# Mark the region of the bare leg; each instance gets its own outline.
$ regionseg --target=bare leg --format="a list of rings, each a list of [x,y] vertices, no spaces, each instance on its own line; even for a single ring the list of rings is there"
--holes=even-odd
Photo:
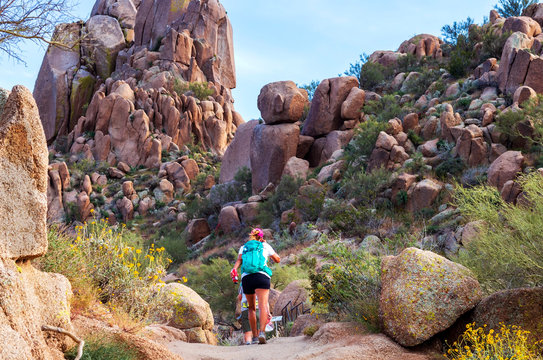
[[[255,294],[245,294],[248,304],[249,317],[249,321],[253,337],[257,337],[258,335],[258,331],[256,323],[256,307],[255,302],[256,298]]]
[[[260,331],[265,333],[265,329],[266,325],[269,321],[269,317],[268,317],[270,313],[268,299],[269,301],[269,289],[256,289],[256,296],[258,297],[260,314]]]
[[[252,334],[253,335],[251,331],[247,332],[245,332],[244,335],[244,343],[247,343],[252,341],[252,336],[253,338]]]

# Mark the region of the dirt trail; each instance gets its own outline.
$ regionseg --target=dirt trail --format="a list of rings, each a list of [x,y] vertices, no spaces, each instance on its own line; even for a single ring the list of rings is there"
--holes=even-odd
[[[169,350],[179,355],[185,360],[302,360],[403,360],[429,360],[427,356],[410,352],[394,343],[384,335],[379,334],[352,337],[341,341],[327,342],[314,341],[304,336],[287,338],[276,338],[269,340],[267,345],[233,346],[213,346],[201,344],[192,344],[181,342],[173,342],[168,345]]]

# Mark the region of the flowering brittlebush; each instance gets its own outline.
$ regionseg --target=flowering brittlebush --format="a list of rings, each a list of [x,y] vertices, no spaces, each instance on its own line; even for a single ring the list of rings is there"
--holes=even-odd
[[[543,358],[538,353],[541,349],[542,341],[535,342],[530,340],[530,332],[526,331],[515,325],[505,325],[500,322],[500,329],[496,331],[492,329],[487,329],[486,325],[482,327],[475,328],[475,324],[468,324],[466,330],[459,340],[450,346],[444,355],[450,360],[482,360],[486,359],[491,360],[542,360]]]

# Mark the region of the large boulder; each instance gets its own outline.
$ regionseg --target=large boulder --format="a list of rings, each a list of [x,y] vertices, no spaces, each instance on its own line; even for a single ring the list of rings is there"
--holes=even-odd
[[[305,160],[295,157],[291,157],[287,162],[284,168],[283,172],[283,176],[289,176],[295,178],[300,178],[304,180],[306,179],[308,174],[309,168],[309,161]]]
[[[59,38],[69,46],[67,47],[62,47],[50,45],[46,53],[36,80],[33,93],[38,107],[46,138],[48,142],[54,140],[58,134],[63,135],[67,135],[69,131],[67,122],[70,115],[70,104],[69,97],[71,89],[69,80],[74,74],[80,62],[80,53],[78,43],[81,29],[81,25],[77,24],[60,24],[56,28],[52,38]]]
[[[31,93],[25,88],[21,86],[15,86],[8,98],[0,118],[0,200],[0,257],[14,260],[32,258],[43,255],[47,251],[46,217],[47,213],[48,155],[44,133],[41,124],[37,107]]]
[[[488,170],[488,183],[493,186],[497,187],[500,192],[505,183],[510,180],[514,180],[519,172],[521,172],[524,161],[524,157],[520,151],[507,151],[498,157],[490,166]]]
[[[194,219],[190,221],[185,230],[188,238],[187,239],[190,244],[196,244],[211,233],[211,230],[208,223],[206,219],[201,218],[197,219]]]
[[[400,255],[385,257],[382,262],[382,287],[380,301],[380,311],[383,322],[383,331],[403,346],[412,346],[420,344],[440,332],[450,327],[460,316],[473,308],[482,298],[480,286],[469,270],[463,266],[450,261],[430,251],[424,251],[414,248],[407,248]]]
[[[507,40],[503,48],[500,65],[497,74],[499,83],[499,87],[502,92],[506,91],[510,93],[514,92],[518,86],[511,86],[510,74],[516,74],[519,80],[522,76],[526,77],[526,73],[520,74],[519,66],[522,65],[523,69],[526,65],[526,62],[521,62],[520,56],[518,60],[516,58],[520,50],[526,49],[530,49],[533,43],[533,39],[521,32],[514,32]],[[516,61],[518,65],[514,65]],[[525,52],[523,55],[527,55]]]
[[[318,86],[316,90],[311,103],[311,107],[303,128],[302,135],[312,136],[314,137],[328,134],[334,130],[338,130],[344,122],[341,116],[341,107],[344,102],[353,88],[358,87],[358,80],[354,77],[337,77],[323,80]]]
[[[162,321],[167,321],[167,325],[171,326],[178,329],[184,330],[187,335],[189,342],[209,343],[213,343],[214,336],[212,336],[212,331],[214,324],[213,314],[208,303],[204,300],[192,289],[184,285],[177,283],[171,283],[165,285],[160,291],[163,307],[156,312],[155,317]]]
[[[250,151],[246,151],[252,148],[252,135],[255,127],[259,124],[258,120],[252,120],[240,125],[233,140],[227,148],[222,159],[219,181],[221,183],[225,183],[233,180],[235,175],[241,168],[246,167],[251,170]]]
[[[82,31],[82,44],[83,52],[95,65],[97,75],[103,79],[107,79],[115,69],[117,55],[121,50],[125,48],[125,39],[118,21],[113,17],[102,15],[97,15],[90,18],[86,23]]]
[[[478,326],[486,326],[490,329],[499,330],[501,324],[520,326],[522,329],[530,332],[529,337],[536,341],[543,339],[543,299],[543,288],[523,288],[501,291],[493,294],[483,299],[474,309],[470,316],[470,322],[474,322]]]
[[[434,204],[434,202],[442,189],[442,185],[430,179],[425,179],[415,185],[412,191],[408,192],[409,198],[407,208],[410,212],[415,213],[423,209],[427,208],[431,208]]]
[[[538,35],[542,32],[541,27],[538,22],[531,18],[526,16],[520,16],[516,17],[509,17],[505,19],[502,30],[504,33],[509,32],[513,33],[516,32],[520,32],[525,34],[529,37],[534,37]]]
[[[254,193],[258,193],[267,186],[270,182],[277,183],[281,178],[285,165],[290,158],[296,155],[300,130],[298,126],[293,124],[266,125],[262,124],[255,127],[253,133],[251,142],[250,155],[252,175],[252,185]]]
[[[357,87],[353,87],[350,92],[346,99],[343,103],[341,107],[341,117],[344,119],[360,119],[363,115],[362,111],[365,101],[365,91]]]
[[[293,307],[304,302],[305,304],[309,297],[308,291],[309,285],[309,280],[295,280],[288,285],[281,293],[274,306],[272,313],[277,316],[280,316],[282,309],[290,303],[289,307]]]
[[[240,219],[237,211],[234,206],[227,206],[222,208],[219,215],[219,223],[220,229],[226,233],[230,233],[239,229],[241,225]]]
[[[298,88],[294,82],[290,81],[281,81],[268,84],[263,87],[258,97],[258,107],[264,120],[267,124],[284,123],[293,123],[299,120],[302,116],[305,108],[309,103],[307,91],[303,89]]]

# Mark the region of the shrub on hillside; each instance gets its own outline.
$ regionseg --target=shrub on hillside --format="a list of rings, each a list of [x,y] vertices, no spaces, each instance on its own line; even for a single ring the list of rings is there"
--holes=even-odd
[[[381,131],[385,131],[388,127],[387,123],[377,121],[373,118],[371,118],[356,127],[354,137],[344,149],[344,154],[347,165],[347,173],[351,170],[358,171],[366,166],[368,159],[372,152],[379,134]]]
[[[530,145],[535,144],[543,147],[543,95],[538,95],[537,98],[526,101],[522,104],[524,108],[513,111],[506,111],[502,112],[497,116],[496,125],[499,131],[511,137],[519,137],[527,140],[529,146]],[[529,135],[527,129],[532,129],[533,133]]]
[[[270,226],[274,219],[280,217],[283,212],[291,209],[295,206],[298,190],[302,184],[302,179],[289,176],[283,176],[272,196],[264,202],[260,204],[258,220],[261,226]]]
[[[432,84],[440,78],[441,74],[439,70],[429,69],[423,69],[420,76],[409,79],[405,84],[406,89],[406,93],[413,94],[416,99],[425,93]]]
[[[392,95],[384,95],[380,100],[368,101],[365,105],[363,109],[364,113],[368,115],[372,115],[375,119],[377,121],[382,123],[387,122],[391,119],[398,117],[399,118],[403,118],[403,116],[409,113],[411,109],[408,109],[408,107],[402,107],[399,103],[398,99]]]
[[[347,236],[360,236],[366,232],[366,222],[368,218],[367,210],[358,208],[343,200],[328,199],[330,200],[325,201],[320,218],[328,222],[328,227],[333,231],[340,232]]]
[[[523,199],[516,205],[505,203],[496,188],[486,186],[480,186],[468,189],[459,187],[455,195],[455,201],[462,214],[470,221],[482,220],[478,236],[467,245],[464,251],[459,254],[457,261],[469,267],[477,276],[483,288],[488,292],[511,288],[543,286],[543,244],[541,233],[543,226],[543,182],[539,173],[535,172],[524,176],[518,180],[523,190]]]
[[[344,72],[344,75],[356,77],[359,80],[360,88],[373,91],[386,80],[390,79],[394,72],[393,69],[384,66],[378,63],[368,61],[369,57],[367,54],[361,54],[358,62],[351,63],[349,69]]]
[[[173,89],[179,96],[186,93],[191,92],[194,96],[200,100],[206,100],[209,96],[213,95],[214,91],[213,89],[209,88],[209,84],[206,82],[187,82],[177,78],[174,79]]]
[[[310,293],[312,303],[326,312],[333,314],[342,320],[348,320],[361,322],[367,325],[372,331],[379,331],[380,326],[379,317],[379,302],[381,282],[380,277],[380,258],[373,256],[361,249],[354,250],[339,241],[331,242],[327,239],[320,242],[315,255],[321,256],[325,263],[319,271],[311,272],[310,277],[311,286]]]
[[[216,258],[211,260],[209,264],[203,264],[196,266],[191,266],[188,268],[187,285],[199,294],[204,300],[208,302],[214,315],[219,318],[226,321],[233,321],[239,285],[233,284],[229,275],[232,265],[228,260],[220,258]]]
[[[495,8],[501,16],[506,18],[516,16],[521,16],[524,10],[531,5],[539,2],[536,0],[498,0],[499,5],[495,5]]]
[[[350,172],[346,173],[341,182],[340,189],[337,191],[339,196],[345,199],[354,199],[356,205],[369,206],[373,206],[375,201],[379,194],[389,186],[391,182],[391,171],[382,168],[369,172],[363,170]]]
[[[293,265],[282,265],[278,264],[272,266],[273,274],[271,281],[274,289],[281,291],[288,285],[293,281],[308,278],[308,272],[303,268],[299,266]]]
[[[51,228],[48,233],[49,247],[48,253],[37,261],[38,267],[44,271],[64,274],[72,284],[75,296],[75,305],[85,309],[91,302],[99,300],[110,306],[112,310],[127,314],[134,320],[146,321],[152,308],[158,305],[155,285],[162,283],[160,278],[165,275],[166,267],[172,262],[165,255],[164,248],[157,247],[153,244],[148,248],[142,248],[143,240],[137,236],[125,232],[123,228],[116,228],[108,226],[104,219],[76,227],[77,235],[73,238],[55,228]]]
[[[135,349],[131,348],[128,344],[124,343],[105,334],[96,334],[90,339],[85,339],[83,355],[80,359],[85,360],[136,360],[140,358],[139,354]],[[74,347],[65,354],[66,359],[72,360],[76,358],[77,354],[77,347]]]

